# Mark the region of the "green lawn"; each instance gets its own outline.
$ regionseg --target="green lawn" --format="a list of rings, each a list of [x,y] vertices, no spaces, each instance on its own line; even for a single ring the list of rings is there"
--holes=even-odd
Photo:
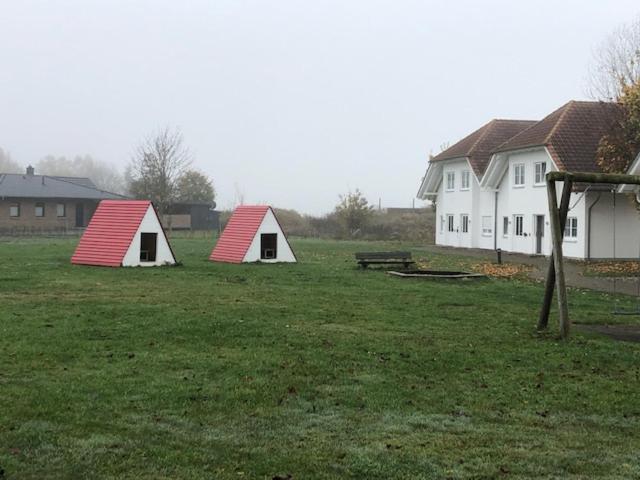
[[[550,334],[538,335],[534,329],[543,286],[522,280],[439,282],[398,279],[374,270],[356,270],[352,252],[377,248],[410,248],[421,257],[420,246],[300,240],[292,242],[301,263],[294,265],[226,265],[207,262],[212,240],[180,238],[173,245],[183,267],[150,269],[115,269],[72,266],[68,263],[76,240],[19,240],[0,242],[0,470],[0,478],[231,479],[402,478],[640,478],[640,345],[575,332],[569,343],[556,339],[555,312]],[[601,293],[571,292],[571,317],[582,322],[610,322],[611,299]],[[474,260],[429,256],[433,266],[456,265]]]

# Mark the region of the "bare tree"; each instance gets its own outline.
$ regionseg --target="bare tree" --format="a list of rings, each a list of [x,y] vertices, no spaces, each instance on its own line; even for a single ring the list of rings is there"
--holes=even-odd
[[[5,152],[1,147],[0,150],[0,173],[22,173],[23,169],[18,163],[13,160],[9,152]]]
[[[57,157],[53,155],[47,155],[39,160],[35,166],[36,173],[54,176],[65,176],[88,177],[95,183],[98,188],[111,192],[121,194],[126,192],[126,185],[123,175],[112,165],[108,163],[94,159],[89,155],[76,155],[73,159],[63,156]]]
[[[184,144],[182,132],[178,129],[173,129],[167,126],[149,136],[137,147],[126,174],[130,182],[129,190],[133,196],[152,200],[161,214],[165,214],[176,198],[178,181],[191,165],[192,161],[191,153]]]
[[[607,37],[593,52],[593,58],[589,73],[587,91],[592,98],[608,101],[614,101],[618,99],[624,88],[640,82],[640,15],[632,22],[621,26]]]

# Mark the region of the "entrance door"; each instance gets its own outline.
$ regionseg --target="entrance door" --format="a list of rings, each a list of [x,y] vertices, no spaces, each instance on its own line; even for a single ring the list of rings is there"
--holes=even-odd
[[[146,233],[141,233],[140,250],[140,262],[156,262],[157,242],[157,233]]]
[[[82,203],[77,203],[75,209],[75,225],[77,228],[81,228],[85,226],[84,223],[84,204]]]
[[[545,219],[544,215],[535,215],[535,237],[536,235],[535,244],[535,250],[536,254],[542,254],[544,233],[544,229]]]

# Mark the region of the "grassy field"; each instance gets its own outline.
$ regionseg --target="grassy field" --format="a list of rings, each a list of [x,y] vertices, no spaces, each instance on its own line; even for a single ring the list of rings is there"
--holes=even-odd
[[[400,247],[396,245],[300,240],[292,242],[301,262],[296,265],[224,265],[207,262],[212,240],[182,238],[173,243],[183,267],[151,269],[113,269],[70,266],[75,240],[19,240],[0,242],[0,479],[69,479],[88,478],[317,479],[340,478],[382,479],[481,478],[640,478],[640,346],[576,332],[567,344],[556,339],[555,331],[540,336],[534,329],[542,286],[523,280],[490,280],[453,283],[403,280],[372,270],[355,269],[352,252],[362,249]],[[571,316],[583,322],[610,322],[611,300],[605,294],[571,292]],[[457,266],[474,260],[429,255],[432,266]]]

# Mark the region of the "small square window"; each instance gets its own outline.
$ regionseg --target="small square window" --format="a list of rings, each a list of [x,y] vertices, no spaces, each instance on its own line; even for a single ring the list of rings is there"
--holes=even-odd
[[[10,217],[19,217],[20,215],[20,205],[19,203],[15,203],[10,205]]]
[[[44,217],[45,215],[45,208],[44,203],[36,203],[35,206],[35,216],[38,217]]]
[[[66,204],[62,203],[58,203],[56,209],[57,213],[57,217],[66,217]]]
[[[574,239],[578,237],[578,219],[575,217],[567,217],[567,221],[565,226],[564,237]]]

